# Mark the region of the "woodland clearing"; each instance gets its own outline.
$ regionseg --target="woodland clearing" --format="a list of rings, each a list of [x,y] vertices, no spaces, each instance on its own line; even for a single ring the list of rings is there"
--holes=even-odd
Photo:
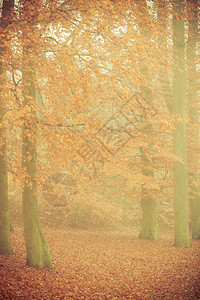
[[[173,232],[165,232],[160,234],[161,239],[157,242],[137,238],[138,231],[100,231],[69,229],[59,229],[44,227],[44,232],[49,243],[53,264],[53,269],[44,268],[40,269],[26,267],[26,253],[22,227],[14,224],[16,230],[12,234],[12,239],[14,255],[0,255],[0,299],[200,299],[200,241],[192,239],[192,245],[190,249],[173,247]]]

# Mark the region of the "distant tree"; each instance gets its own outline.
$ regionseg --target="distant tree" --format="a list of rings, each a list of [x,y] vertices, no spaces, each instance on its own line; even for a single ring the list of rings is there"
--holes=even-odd
[[[185,28],[184,17],[184,0],[175,0],[173,4],[173,45],[174,67],[173,90],[174,101],[173,106],[173,110],[176,115],[177,119],[174,131],[174,154],[182,160],[181,162],[177,161],[174,164],[174,203],[175,225],[175,238],[174,245],[182,247],[190,247],[188,213],[188,191],[187,168],[186,134],[186,123],[184,119],[186,115],[186,89],[185,66],[185,33],[184,26]]]
[[[172,86],[170,83],[170,77],[172,77],[172,65],[170,62],[170,58],[172,55],[172,46],[169,45],[169,39],[171,34],[172,36],[172,31],[170,26],[169,17],[172,14],[169,12],[169,8],[168,6],[169,4],[167,0],[162,0],[164,1],[158,1],[158,7],[157,14],[158,26],[160,33],[158,39],[159,37],[160,48],[162,52],[166,54],[160,59],[159,75],[159,79],[161,88],[161,93],[165,100],[169,112],[172,112],[173,108],[173,93]]]
[[[147,186],[148,186],[148,184],[144,182],[142,185],[141,206],[142,212],[142,225],[141,230],[139,236],[141,238],[147,238],[154,241],[158,240],[159,236],[158,229],[157,203],[156,199],[149,195]],[[142,166],[142,173],[145,178],[149,181],[154,180],[154,174],[152,160],[153,145],[149,144],[148,145],[147,149],[140,149],[141,154]],[[142,88],[146,101],[150,102],[152,101],[151,90],[146,87]],[[147,125],[143,130],[144,134],[148,135],[152,135],[152,127],[151,125]],[[149,155],[147,154],[152,153]]]
[[[8,33],[7,28],[12,21],[12,17],[14,5],[14,0],[4,0],[3,2],[0,23],[0,33],[1,31],[0,40],[0,254],[12,254],[13,252],[11,244],[10,233],[10,224],[8,202],[8,179],[7,164],[6,141],[6,130],[3,121],[6,111],[6,99],[4,85],[5,87],[6,75],[6,67],[4,61],[4,56],[8,50],[9,44],[7,35]]]
[[[200,239],[200,186],[198,177],[199,167],[198,160],[199,162],[199,150],[200,152],[199,143],[200,142],[199,135],[199,114],[198,91],[197,68],[197,56],[196,54],[198,42],[198,7],[200,7],[200,2],[192,0],[187,0],[187,9],[189,22],[188,31],[187,56],[187,99],[189,114],[189,119],[190,121],[188,127],[188,136],[187,140],[188,144],[188,166],[189,172],[188,172],[190,207],[191,227],[192,233],[192,237],[196,239]]]
[[[141,230],[139,236],[141,238],[146,238],[157,241],[159,237],[158,230],[157,202],[148,192],[148,187],[147,189],[148,184],[144,182],[142,185],[141,206],[142,212],[142,223]],[[149,141],[147,149],[141,147],[140,149],[141,155],[142,173],[144,177],[149,181],[154,180],[153,159],[152,160],[153,154],[153,146]],[[150,13],[146,1],[141,1],[139,8],[143,13],[143,21],[140,25],[141,31],[145,42],[145,39],[147,44],[151,49],[151,34],[149,30],[147,25],[150,19]],[[143,96],[149,107],[153,106],[153,100],[151,87],[150,89],[147,84],[142,83],[140,87]],[[153,125],[149,124],[143,128],[143,134],[147,137],[152,135],[152,126]],[[148,77],[148,67],[144,61],[141,65],[141,73],[144,77]],[[148,114],[144,113],[142,118],[146,119]],[[146,154],[150,152],[150,155]],[[150,50],[148,48],[147,52]]]

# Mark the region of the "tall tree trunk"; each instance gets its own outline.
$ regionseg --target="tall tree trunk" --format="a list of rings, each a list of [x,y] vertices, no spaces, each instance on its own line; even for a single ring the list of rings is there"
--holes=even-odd
[[[156,201],[149,198],[145,199],[144,196],[141,201],[142,215],[142,226],[141,231],[139,237],[142,238],[147,238],[150,240],[154,240],[154,241],[158,240],[159,237],[158,232],[157,210],[157,206]]]
[[[159,239],[158,227],[157,206],[156,200],[149,197],[148,198],[148,193],[143,185],[142,190],[141,206],[142,212],[142,224],[141,231],[139,235],[140,238],[146,238],[150,240],[154,240],[155,241]],[[144,176],[154,176],[154,173],[143,168],[142,172]],[[144,155],[142,159],[142,161],[147,161]]]
[[[10,231],[10,220],[9,216],[8,199],[8,182],[7,163],[6,146],[5,133],[3,128],[1,128],[0,131],[1,140],[0,167],[0,254],[12,254],[13,252],[11,244]],[[0,117],[2,118],[3,116],[2,101],[3,103],[2,97],[1,99]],[[1,73],[0,71],[0,75],[1,77]],[[0,95],[1,98],[2,96],[3,95]]]
[[[187,69],[188,87],[187,91],[189,111],[189,115],[191,123],[188,127],[188,158],[189,180],[189,185],[190,211],[191,221],[192,237],[196,239],[200,239],[200,189],[195,186],[195,181],[198,181],[198,176],[197,172],[198,164],[199,157],[195,145],[200,142],[199,135],[199,129],[198,106],[198,87],[196,65],[196,48],[198,40],[198,2],[193,0],[188,0],[188,7],[189,27],[188,32],[187,65]]]
[[[26,247],[27,265],[37,267],[47,267],[52,268],[51,258],[47,242],[41,229],[38,210],[37,188],[36,181],[36,126],[35,119],[36,115],[35,106],[36,97],[35,82],[35,74],[31,64],[31,56],[34,56],[34,47],[30,46],[25,46],[23,50],[23,59],[24,63],[23,72],[23,87],[24,107],[26,114],[24,117],[24,124],[22,130],[22,166],[25,176],[24,185],[22,194],[23,206],[23,218],[25,242]]]
[[[7,165],[6,142],[6,134],[5,130],[1,125],[0,132],[1,143],[0,148],[0,254],[12,254],[13,252],[11,244],[10,233],[10,224],[8,202],[8,178]],[[4,45],[4,41],[6,41],[6,28],[9,23],[12,13],[14,5],[14,0],[4,0],[3,3],[2,9],[1,26],[4,33],[4,38],[0,42],[0,123],[2,123],[2,120],[5,113],[5,106],[3,88],[2,88],[5,83],[6,77],[5,70],[3,64],[3,55],[6,50],[6,46]]]
[[[158,226],[157,205],[157,204],[156,200],[151,198],[148,194],[148,191],[143,184],[142,189],[141,205],[142,213],[142,224],[141,231],[139,235],[140,238],[146,238],[155,241],[159,239]],[[144,150],[142,149],[140,150],[141,154],[141,158],[143,167],[142,168],[142,173],[144,177],[148,177],[153,179],[154,175],[154,171],[151,171],[152,165],[152,164],[147,157]],[[141,89],[144,94],[145,98],[148,99],[148,103],[152,100],[151,97],[151,91],[149,88],[141,86]],[[151,125],[150,125],[143,129],[143,130],[147,132],[148,132],[150,136],[152,134],[152,130]],[[150,143],[148,146],[150,151],[152,151],[152,146]]]
[[[174,133],[174,154],[178,157],[182,159],[182,162],[176,161],[174,164],[174,203],[175,225],[175,236],[174,245],[182,247],[190,247],[189,229],[188,218],[188,192],[187,169],[186,135],[186,125],[183,120],[178,122],[175,126]],[[174,67],[173,89],[174,101],[174,111],[180,119],[183,119],[186,112],[186,91],[185,68],[185,51],[184,28],[184,0],[175,0],[173,6],[174,4],[173,19],[173,45]]]
[[[161,58],[160,62],[159,79],[161,87],[161,93],[165,100],[165,102],[170,113],[173,111],[173,94],[172,87],[170,84],[169,68],[168,64],[167,55],[165,55]],[[168,51],[168,37],[167,28],[169,20],[168,14],[167,16],[166,13],[166,6],[168,5],[166,0],[162,1],[158,1],[158,8],[157,15],[158,23],[160,27],[161,33],[159,37],[160,48],[163,53],[167,53]]]
[[[142,222],[141,231],[139,235],[140,238],[145,238],[156,241],[159,237],[158,230],[157,204],[156,200],[151,198],[148,194],[148,191],[143,184],[142,189],[141,203],[142,217]],[[141,159],[143,167],[142,168],[142,173],[144,177],[149,177],[153,179],[154,175],[154,172],[149,170],[152,166],[145,152],[141,148]],[[141,84],[140,89],[147,103],[153,103],[152,92],[150,88],[145,84]],[[144,23],[140,25],[142,34],[145,40],[150,44],[151,40],[148,29],[147,24]],[[146,20],[150,19],[149,11],[146,0],[142,0],[140,4],[140,8],[142,15],[146,14]],[[152,134],[152,130],[151,125],[143,129],[144,133],[146,131],[150,135]],[[144,65],[140,67],[141,74],[147,73],[147,69],[148,67]],[[152,151],[152,146],[149,142],[148,148]],[[145,114],[143,117],[146,118]]]

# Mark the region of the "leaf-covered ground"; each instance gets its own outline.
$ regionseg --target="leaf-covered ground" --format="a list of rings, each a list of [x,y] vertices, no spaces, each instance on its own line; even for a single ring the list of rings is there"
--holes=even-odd
[[[26,266],[25,248],[24,244],[22,228],[16,226],[15,231],[12,235],[13,246],[15,253],[14,255],[0,255],[0,299],[200,299],[200,241],[196,241],[192,240],[192,249],[185,249],[173,247],[173,235],[165,234],[161,235],[161,240],[155,243],[147,240],[142,240],[137,238],[137,232],[105,232],[73,230],[67,229],[66,230],[45,228],[44,231],[48,240],[51,251],[54,270],[30,268]]]

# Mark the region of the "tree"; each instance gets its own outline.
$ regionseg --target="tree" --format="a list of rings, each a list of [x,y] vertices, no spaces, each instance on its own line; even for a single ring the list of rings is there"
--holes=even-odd
[[[146,183],[143,183],[142,186],[141,204],[142,214],[142,224],[141,231],[139,237],[143,238],[147,238],[151,240],[158,240],[159,237],[158,230],[157,203],[155,197],[154,199],[150,196],[146,187]],[[152,157],[148,157],[147,153],[151,153],[150,156],[152,156],[153,149],[153,145],[149,143],[147,149],[140,149],[141,154],[142,172],[143,176],[149,179],[153,180],[154,174],[152,161],[153,161]],[[148,45],[151,45],[150,38],[150,33],[147,28],[148,28],[147,24],[149,19],[150,19],[149,12],[146,1],[141,1],[143,6],[139,8],[143,11],[145,16],[142,25],[141,23],[142,34]],[[144,98],[147,103],[150,104],[149,107],[153,106],[153,102],[152,91],[147,85],[141,84],[140,88],[142,92]],[[151,124],[144,127],[143,131],[146,136],[152,136],[152,126]],[[147,73],[148,68],[144,63],[141,68],[141,73],[145,76],[149,76],[145,73]],[[146,114],[144,110],[143,118],[146,120]]]
[[[169,170],[172,164],[172,158],[176,157],[176,175],[182,172],[180,160],[182,152],[178,152],[179,140],[176,144],[176,153],[172,156],[171,117],[167,109],[171,106],[170,97],[166,99],[164,90],[171,84],[171,63],[168,67],[170,75],[165,86],[161,88],[159,80],[159,65],[162,69],[160,76],[165,80],[166,60],[161,58],[172,54],[167,52],[170,46],[159,47],[162,42],[166,43],[171,39],[166,33],[171,20],[167,20],[162,33],[163,41],[159,40],[162,27],[156,26],[158,2],[140,1],[123,2],[123,7],[121,1],[91,1],[86,12],[83,1],[66,1],[62,4],[58,1],[42,1],[21,1],[16,11],[15,37],[12,42],[13,57],[10,61],[14,67],[14,82],[18,105],[13,111],[19,122],[15,122],[13,126],[18,127],[18,145],[21,140],[21,125],[23,119],[22,142],[23,147],[22,166],[18,176],[23,184],[23,207],[24,231],[27,250],[27,261],[28,265],[51,266],[48,248],[41,230],[38,213],[37,187],[46,181],[45,172],[49,174],[53,168],[57,168],[56,172],[65,169],[67,164],[74,160],[74,174],[80,174],[83,166],[87,168],[98,161],[100,167],[99,159],[109,162],[111,167],[115,159],[122,165],[132,154],[132,189],[136,195],[134,187],[137,187],[137,197],[141,196],[143,213],[142,228],[140,236],[156,240],[158,236],[158,228],[156,202],[162,196],[166,178],[163,174],[165,168]],[[174,77],[174,97],[178,103],[177,92],[183,75],[179,71],[183,54],[174,42],[174,59],[177,71]],[[44,103],[43,107],[38,107],[36,101],[36,88]],[[183,125],[179,122],[175,131],[175,142],[178,138],[177,130]],[[174,25],[174,38],[178,34],[176,19]],[[168,14],[172,7],[167,4]],[[20,145],[17,151],[19,161]],[[169,192],[164,196],[171,197]],[[182,112],[174,110],[178,115]],[[96,175],[90,173],[89,178]],[[183,104],[186,99],[182,96]],[[127,145],[131,139],[131,145]],[[177,205],[177,211],[181,210]]]
[[[157,204],[156,199],[149,195],[148,189],[146,188],[146,184],[145,181],[142,185],[141,207],[142,211],[142,224],[141,231],[139,237],[143,238],[147,238],[154,241],[158,240],[159,236],[158,231],[158,223],[157,208]],[[146,150],[141,148],[140,150],[141,154],[142,166],[142,175],[148,179],[153,181],[154,177],[153,164],[152,165],[153,158],[151,157],[153,150],[153,146],[152,144],[148,144],[148,146]],[[143,87],[143,89],[146,101],[151,102],[152,100],[151,91],[147,87]],[[152,135],[152,127],[153,126],[149,125],[143,129],[145,134],[148,136],[148,135]],[[152,153],[149,155],[147,154]]]
[[[52,268],[51,258],[47,242],[41,229],[38,211],[37,186],[36,179],[36,132],[37,128],[36,123],[36,89],[35,84],[36,80],[36,76],[33,63],[35,54],[35,46],[31,44],[32,39],[38,26],[32,25],[32,27],[27,29],[31,31],[24,34],[28,35],[24,38],[23,53],[22,86],[23,98],[24,120],[22,131],[22,170],[24,173],[24,177],[22,197],[23,203],[23,218],[25,242],[26,246],[27,265],[32,266]],[[24,10],[27,18],[29,18],[28,12],[30,11],[33,19],[35,20],[37,15],[37,8],[35,5],[35,1],[26,1],[29,3],[24,4]]]
[[[6,133],[5,126],[3,123],[3,119],[6,112],[6,106],[4,85],[4,81],[6,81],[6,68],[4,64],[4,57],[5,53],[8,49],[7,33],[7,28],[10,21],[11,23],[12,14],[14,6],[14,0],[4,0],[3,3],[2,9],[1,24],[0,28],[2,36],[0,42],[0,120],[1,118],[0,125],[0,137],[1,141],[0,146],[0,254],[12,254],[13,252],[11,244],[10,233],[10,225],[8,203],[8,179],[7,164],[6,141]]]
[[[173,95],[172,87],[170,84],[171,69],[171,65],[169,57],[172,55],[171,52],[171,48],[168,41],[169,37],[169,32],[171,32],[171,29],[169,25],[170,24],[169,20],[169,16],[171,15],[169,12],[168,4],[166,0],[162,0],[164,1],[158,1],[158,8],[157,15],[160,34],[159,35],[160,44],[160,48],[163,53],[166,53],[160,58],[159,77],[160,84],[161,86],[162,94],[165,100],[169,112],[172,112]]]
[[[187,168],[186,134],[186,125],[184,119],[186,112],[186,90],[185,67],[185,56],[184,19],[184,0],[175,0],[173,6],[173,46],[174,66],[173,89],[174,102],[173,106],[173,110],[177,117],[177,120],[174,131],[174,154],[182,160],[174,162],[174,203],[175,225],[175,238],[174,245],[182,247],[190,247],[188,213],[188,191]]]
[[[156,79],[157,68],[153,69],[152,64],[158,64],[159,50],[155,46],[157,38],[156,27],[152,26],[153,21],[148,7],[146,1],[132,2],[129,8],[129,12],[127,12],[127,7],[118,6],[119,2],[115,1],[114,4],[115,8],[119,9],[120,19],[119,24],[113,26],[110,22],[104,22],[99,15],[97,28],[103,29],[102,37],[105,38],[105,48],[107,47],[106,55],[103,60],[109,63],[109,68],[104,67],[111,73],[112,86],[110,84],[110,92],[109,96],[113,97],[111,93],[117,91],[117,96],[119,96],[119,101],[124,100],[126,106],[125,98],[122,94],[128,91],[133,93],[139,89],[140,95],[137,105],[133,96],[134,102],[128,106],[126,110],[130,109],[129,114],[132,112],[132,122],[138,122],[139,115],[143,115],[141,119],[141,123],[149,121],[149,125],[143,127],[142,132],[137,126],[133,126],[134,129],[129,131],[134,137],[135,142],[132,149],[132,162],[137,146],[141,154],[140,169],[141,174],[135,176],[142,186],[142,228],[140,236],[156,240],[158,237],[158,228],[156,202],[156,198],[155,191],[158,191],[152,183],[157,181],[154,177],[154,167],[152,162],[152,158],[156,153],[152,144],[153,136],[155,144],[155,126],[155,121],[156,117],[152,118],[155,112],[155,103],[159,101],[158,93],[152,91],[156,86],[152,84]],[[115,33],[113,27],[123,27],[122,33]],[[144,113],[149,110],[149,115],[144,118]],[[141,114],[138,107],[143,110]],[[98,42],[94,40],[94,46]],[[105,86],[105,92],[109,88]],[[137,143],[135,137],[138,136]],[[89,46],[92,42],[88,41]],[[108,54],[112,53],[109,58]],[[135,16],[134,20],[131,16]],[[108,39],[110,43],[106,43]],[[146,145],[147,140],[149,144]],[[98,53],[98,49],[95,51]],[[144,99],[144,103],[141,103]]]
[[[190,207],[192,237],[196,239],[200,239],[200,189],[198,179],[198,168],[197,163],[199,160],[199,145],[198,147],[199,139],[199,134],[198,95],[197,96],[198,88],[197,76],[196,55],[196,50],[198,39],[198,1],[188,0],[187,3],[189,24],[188,31],[187,58],[187,84],[188,82],[187,95],[188,102],[189,118],[190,122],[188,126],[188,136],[187,140],[188,144],[188,166],[189,172],[188,172]]]

